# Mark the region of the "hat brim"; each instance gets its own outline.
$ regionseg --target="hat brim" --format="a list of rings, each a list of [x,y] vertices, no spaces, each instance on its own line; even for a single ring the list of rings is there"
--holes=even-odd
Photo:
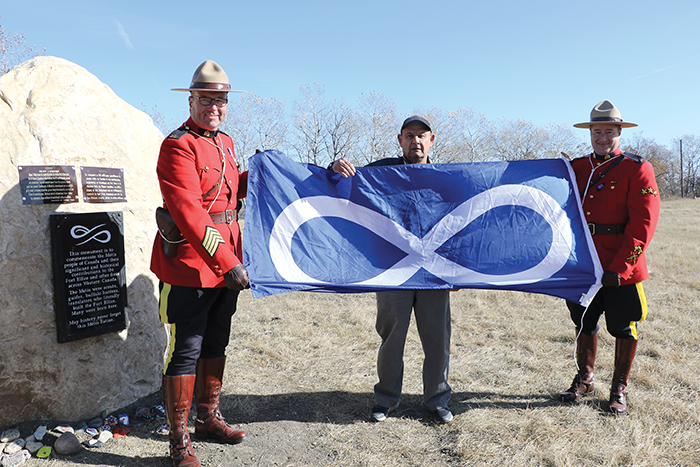
[[[248,91],[236,90],[229,90],[217,89],[205,88],[195,87],[193,88],[171,88],[171,91],[180,91],[184,92],[197,91],[204,91],[223,92],[227,92],[244,93]]]
[[[638,124],[630,122],[603,121],[597,121],[595,122],[583,122],[572,125],[577,128],[589,128],[593,125],[600,124],[608,124],[620,126],[622,128],[638,127]]]

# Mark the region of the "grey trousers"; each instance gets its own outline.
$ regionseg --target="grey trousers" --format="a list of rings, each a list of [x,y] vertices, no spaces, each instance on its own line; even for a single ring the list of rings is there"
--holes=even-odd
[[[448,290],[403,290],[376,292],[377,312],[376,329],[383,340],[378,353],[377,366],[379,381],[374,388],[376,404],[385,407],[392,407],[398,403],[401,396],[404,367],[403,361],[404,349],[412,312],[414,310],[418,331],[424,352],[423,373],[424,404],[433,411],[438,407],[447,407],[451,394],[451,389],[448,383],[450,340],[451,334],[451,316]]]

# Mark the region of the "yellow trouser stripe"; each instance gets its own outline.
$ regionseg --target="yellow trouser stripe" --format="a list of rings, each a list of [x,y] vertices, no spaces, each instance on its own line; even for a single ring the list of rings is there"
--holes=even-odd
[[[636,286],[639,299],[642,310],[642,318],[638,321],[644,321],[647,316],[647,301],[644,290],[642,282],[637,282]],[[636,341],[638,339],[637,328],[636,326],[637,322],[633,321],[630,324],[630,329],[633,336]]]
[[[172,286],[169,284],[163,283],[163,287],[160,296],[160,304],[159,311],[161,322],[168,324],[167,310],[169,294]],[[173,355],[175,344],[176,328],[176,324],[172,323],[170,326],[170,341],[168,346],[168,350],[163,372],[165,374]]]
[[[159,308],[160,320],[164,323],[168,323],[167,313],[167,309],[169,294],[171,290],[172,286],[169,284],[164,283],[160,295],[159,304]]]

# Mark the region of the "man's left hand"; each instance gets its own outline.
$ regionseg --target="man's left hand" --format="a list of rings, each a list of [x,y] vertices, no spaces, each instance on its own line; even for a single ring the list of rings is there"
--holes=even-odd
[[[621,278],[618,274],[611,271],[605,271],[602,277],[602,287],[619,287]]]

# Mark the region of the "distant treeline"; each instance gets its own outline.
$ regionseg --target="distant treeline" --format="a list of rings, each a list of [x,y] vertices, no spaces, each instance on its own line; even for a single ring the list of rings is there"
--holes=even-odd
[[[541,127],[526,120],[491,120],[471,107],[452,110],[435,108],[417,109],[405,115],[399,115],[392,100],[376,92],[361,95],[356,109],[338,101],[330,102],[325,98],[323,86],[316,83],[300,86],[299,97],[287,112],[283,103],[273,98],[263,98],[253,93],[231,96],[226,119],[221,129],[233,137],[241,167],[247,167],[247,158],[258,149],[277,149],[300,161],[325,167],[334,160],[344,156],[359,167],[382,158],[401,155],[396,136],[402,120],[412,114],[419,114],[429,119],[436,137],[430,156],[432,161],[438,163],[456,162],[501,161],[583,156],[591,152],[589,137],[582,132],[575,133],[570,125],[551,124]],[[686,134],[674,141],[672,149],[628,130],[623,132],[620,146],[623,150],[641,155],[653,164],[662,196],[696,197],[700,195],[700,186],[697,182],[700,159],[700,137]],[[162,115],[155,109],[149,113],[164,133],[170,132],[176,124],[166,125]],[[682,169],[680,148],[682,139],[683,154]]]

